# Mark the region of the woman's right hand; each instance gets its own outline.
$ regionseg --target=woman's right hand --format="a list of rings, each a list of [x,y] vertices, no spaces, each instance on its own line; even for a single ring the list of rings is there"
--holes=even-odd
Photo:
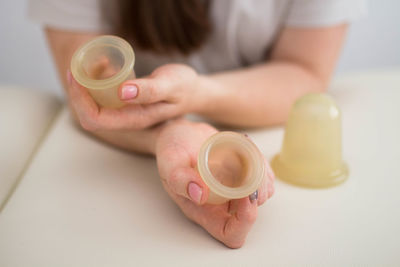
[[[157,107],[141,104],[128,104],[118,109],[107,108],[99,106],[93,99],[88,92],[88,89],[79,84],[72,75],[70,71],[67,71],[67,83],[68,81],[67,91],[69,102],[82,127],[90,132],[103,131],[115,131],[138,130],[142,130],[150,127],[166,119],[161,114]],[[165,112],[168,108],[167,104],[159,103],[159,108],[162,108]]]
[[[127,150],[149,154],[154,154],[155,150],[155,143],[159,132],[162,126],[158,126],[149,128],[142,129],[144,125],[139,121],[133,121],[130,115],[132,111],[140,113],[142,108],[140,105],[128,106],[118,109],[111,109],[100,107],[89,94],[87,89],[79,84],[68,70],[67,77],[67,81],[68,85],[66,89],[69,100],[70,107],[73,114],[83,128],[95,136],[107,142],[116,146]]]

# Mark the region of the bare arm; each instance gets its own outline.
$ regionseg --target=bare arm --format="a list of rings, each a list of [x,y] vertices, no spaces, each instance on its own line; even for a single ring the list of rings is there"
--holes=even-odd
[[[338,58],[347,28],[346,24],[334,27],[314,29],[288,28],[283,30],[272,51],[271,61],[244,69],[220,73],[209,76],[200,76],[199,88],[195,91],[204,93],[197,100],[196,111],[218,122],[238,126],[263,126],[281,123],[286,120],[290,107],[296,98],[308,92],[319,92],[324,91],[328,84]]]
[[[319,92],[324,90],[328,84],[340,51],[347,27],[345,24],[337,26],[315,29],[289,28],[284,29],[273,48],[271,60],[262,64],[232,71],[222,72],[204,76],[200,76],[190,67],[180,64],[165,65],[158,68],[148,77],[128,81],[122,85],[120,94],[123,100],[131,104],[143,104],[144,109],[131,109],[124,112],[125,119],[116,120],[115,112],[94,113],[90,120],[90,124],[103,129],[142,129],[162,121],[190,112],[196,112],[220,123],[242,127],[253,127],[271,125],[284,122],[287,118],[290,107],[296,98],[308,92]],[[72,54],[73,46],[59,38],[54,38],[60,42],[53,48],[61,74],[67,68],[65,64],[69,61]],[[138,95],[133,99],[124,99],[123,89],[126,85],[138,87]],[[70,45],[65,50],[56,47]],[[76,38],[81,41],[84,39]]]
[[[50,28],[46,27],[45,32],[50,49],[58,71],[59,78],[65,90],[66,90],[68,85],[67,80],[67,71],[70,67],[71,57],[78,47],[90,40],[99,35],[100,34],[93,33],[73,32]]]

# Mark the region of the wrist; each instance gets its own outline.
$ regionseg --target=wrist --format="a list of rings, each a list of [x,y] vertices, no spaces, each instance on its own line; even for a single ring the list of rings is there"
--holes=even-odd
[[[157,152],[165,137],[170,131],[171,128],[176,126],[182,123],[186,122],[186,120],[182,118],[176,118],[178,119],[173,119],[162,122],[158,127],[156,132],[153,133],[152,140],[153,140],[151,148],[152,154],[157,155]]]
[[[164,122],[162,126],[157,133],[157,137],[153,149],[155,155],[159,150],[166,145],[171,145],[175,142],[181,144],[185,140],[192,139],[196,139],[198,134],[203,135],[209,136],[217,132],[217,130],[209,124],[200,122],[193,122],[182,117],[174,119]]]
[[[157,149],[160,139],[160,137],[166,128],[168,127],[169,121],[165,121],[155,126],[151,129],[150,138],[146,139],[148,140],[148,144],[146,146],[150,154],[155,155],[156,157]]]
[[[221,85],[210,76],[208,75],[198,75],[194,84],[194,90],[195,92],[191,98],[192,99],[191,108],[191,112],[202,115],[212,114],[215,110],[215,108],[219,101],[221,101],[224,99],[223,95],[223,91]]]

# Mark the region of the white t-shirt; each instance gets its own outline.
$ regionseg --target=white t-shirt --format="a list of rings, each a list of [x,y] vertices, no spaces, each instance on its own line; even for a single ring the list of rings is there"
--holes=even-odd
[[[154,55],[153,53],[141,51],[133,45],[136,57],[135,70],[137,76],[147,75],[158,66],[168,63],[184,63],[194,67],[200,74],[233,69],[258,63],[264,61],[266,53],[273,43],[281,29],[286,26],[293,27],[325,27],[353,21],[366,13],[365,0],[212,0],[210,8],[210,18],[214,29],[207,41],[200,49],[185,57],[179,54],[167,56]],[[100,10],[100,0],[30,0],[28,10],[30,17],[44,25],[56,28],[75,31],[87,31],[110,33],[111,28],[102,18]]]

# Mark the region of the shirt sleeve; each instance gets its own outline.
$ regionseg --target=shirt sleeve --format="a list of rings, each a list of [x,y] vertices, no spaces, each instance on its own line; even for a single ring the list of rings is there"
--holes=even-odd
[[[101,7],[101,0],[67,0],[69,1],[61,0],[29,0],[28,5],[28,17],[37,22],[43,25],[65,30],[78,31],[101,32],[108,32],[111,28],[109,24],[103,19]]]
[[[330,26],[345,23],[351,22],[360,18],[367,14],[367,9],[365,0],[293,0],[285,23],[287,26],[310,27]]]

